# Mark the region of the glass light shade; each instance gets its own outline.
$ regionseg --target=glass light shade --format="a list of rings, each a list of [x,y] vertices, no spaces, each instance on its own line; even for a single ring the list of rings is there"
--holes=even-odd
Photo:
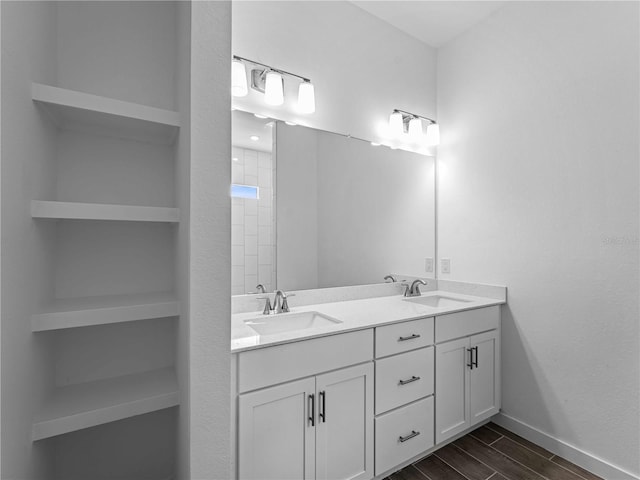
[[[413,140],[418,141],[422,138],[422,122],[420,118],[415,117],[410,120],[409,125],[409,135]]]
[[[265,89],[265,101],[267,104],[276,106],[284,104],[283,82],[283,78],[280,74],[276,72],[271,71],[266,74]]]
[[[427,127],[426,140],[427,145],[432,146],[436,146],[440,144],[439,124],[433,123]]]
[[[403,122],[403,115],[399,112],[393,112],[389,118],[389,127],[391,135],[395,137],[400,137],[404,131]]]
[[[304,81],[299,85],[298,100],[298,111],[302,113],[315,113],[315,97],[314,88],[313,84],[309,82]]]
[[[233,96],[240,97],[248,95],[248,86],[247,82],[246,69],[244,63],[238,60],[233,60],[232,65],[232,86],[231,91]]]

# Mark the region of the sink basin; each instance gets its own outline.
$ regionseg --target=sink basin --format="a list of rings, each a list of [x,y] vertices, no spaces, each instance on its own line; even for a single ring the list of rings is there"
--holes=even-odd
[[[261,335],[270,335],[299,330],[335,325],[343,322],[314,311],[309,312],[286,313],[271,315],[266,315],[251,319],[243,322],[248,326]]]
[[[436,307],[455,307],[461,304],[467,303],[472,300],[461,299],[452,297],[437,295],[432,295],[430,296],[424,296],[409,298],[405,298],[404,300],[409,302],[416,303],[427,306]]]

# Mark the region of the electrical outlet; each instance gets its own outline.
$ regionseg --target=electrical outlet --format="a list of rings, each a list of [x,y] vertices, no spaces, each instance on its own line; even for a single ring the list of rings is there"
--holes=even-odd
[[[441,261],[441,273],[446,274],[447,274],[451,273],[451,260],[449,259],[444,259],[444,257]]]
[[[425,272],[433,272],[434,267],[434,263],[433,258],[428,257],[426,258],[425,259]]]

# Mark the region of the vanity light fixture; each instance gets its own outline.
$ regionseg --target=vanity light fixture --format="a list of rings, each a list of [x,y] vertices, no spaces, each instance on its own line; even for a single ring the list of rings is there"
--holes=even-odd
[[[247,81],[245,64],[242,62],[234,58],[232,65],[232,95],[238,97],[246,96],[248,93],[248,86]]]
[[[245,96],[248,92],[246,70],[245,64],[250,64],[259,68],[252,68],[250,76],[251,80],[251,88],[264,94],[265,103],[275,106],[283,105],[284,101],[284,76],[292,77],[301,80],[298,91],[297,110],[302,113],[315,113],[315,93],[314,86],[310,79],[293,73],[278,69],[262,63],[234,55],[232,65],[232,95],[237,96]]]
[[[428,146],[435,146],[439,144],[439,127],[435,120],[419,115],[398,109],[394,109],[390,116],[389,123],[390,132],[394,137],[399,138],[403,133],[408,133],[411,138],[416,141],[421,141],[423,134],[422,130],[423,128],[422,121],[430,122],[428,124],[425,140]]]
[[[284,79],[280,74],[274,71],[268,71],[266,75],[264,91],[264,97],[265,103],[275,106],[283,105],[284,101]]]

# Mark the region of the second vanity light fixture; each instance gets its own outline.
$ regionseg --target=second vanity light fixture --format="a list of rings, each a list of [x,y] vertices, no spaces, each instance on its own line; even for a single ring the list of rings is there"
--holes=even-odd
[[[288,72],[245,58],[234,55],[232,65],[232,95],[237,97],[246,96],[248,93],[248,85],[246,68],[246,64],[250,64],[258,67],[251,70],[251,88],[260,92],[264,93],[264,100],[268,105],[278,106],[284,104],[284,76],[294,77],[301,80],[298,91],[298,101],[297,108],[300,113],[315,113],[315,96],[314,87],[310,79]]]
[[[425,141],[428,146],[435,146],[439,144],[439,127],[435,120],[422,116],[398,109],[394,109],[389,118],[389,126],[391,134],[396,138],[400,138],[402,134],[407,133],[411,139],[417,142],[422,140],[423,136],[423,120],[428,122]]]

